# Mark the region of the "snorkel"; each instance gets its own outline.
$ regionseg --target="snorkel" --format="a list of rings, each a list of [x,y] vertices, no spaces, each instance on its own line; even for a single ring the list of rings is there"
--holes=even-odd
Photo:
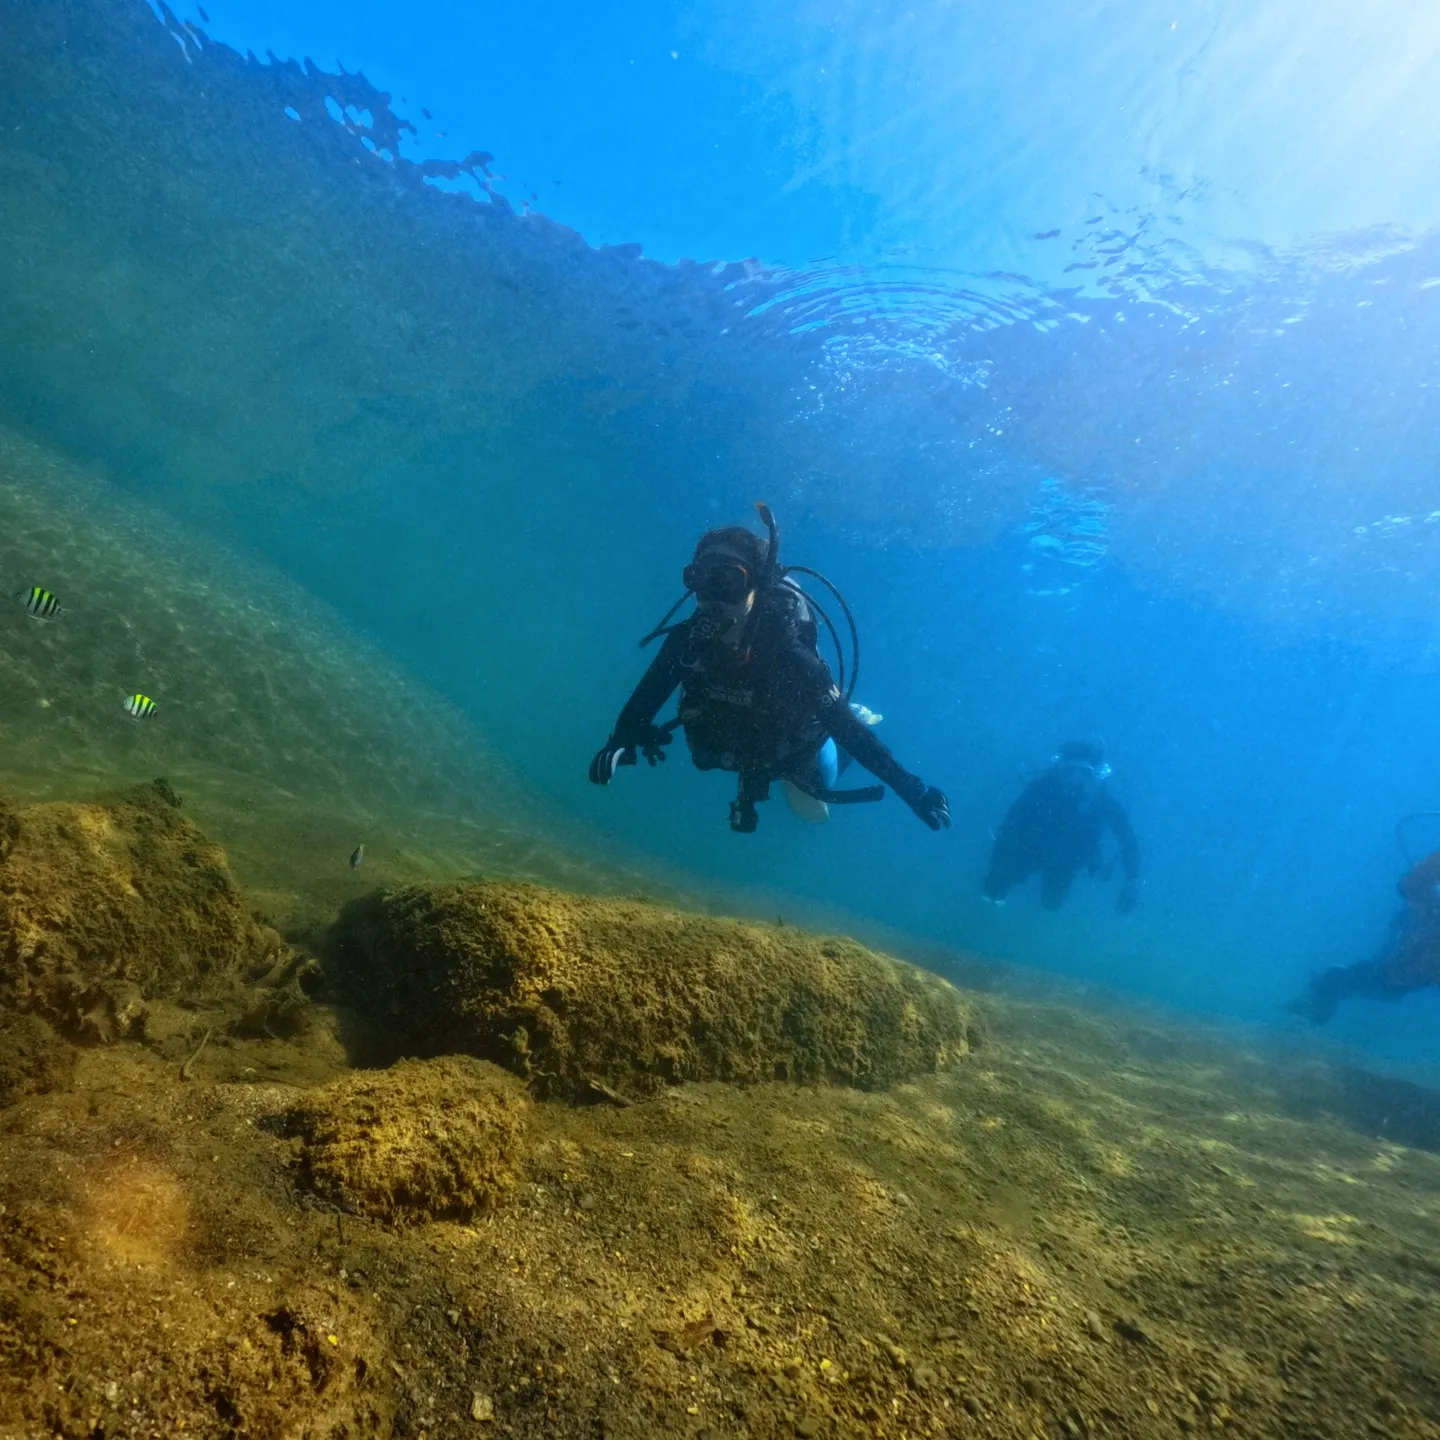
[[[770,508],[765,502],[755,502],[755,508],[766,529],[768,541],[766,561],[759,588],[764,589],[772,585],[779,573],[778,553],[779,549],[779,528]]]

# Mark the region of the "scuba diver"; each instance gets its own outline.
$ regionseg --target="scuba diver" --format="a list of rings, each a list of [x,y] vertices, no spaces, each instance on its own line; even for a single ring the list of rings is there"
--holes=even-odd
[[[1010,890],[1037,872],[1041,875],[1041,904],[1052,911],[1063,905],[1076,874],[1083,868],[1092,876],[1108,879],[1115,864],[1101,861],[1102,832],[1108,827],[1119,841],[1123,880],[1115,908],[1124,915],[1134,909],[1139,890],[1139,850],[1126,810],[1109,794],[1105,783],[1111,772],[1100,745],[1086,740],[1063,743],[1049,766],[1032,781],[1010,808],[995,839],[989,870],[982,884],[983,897],[1001,905]]]
[[[729,770],[738,774],[738,793],[730,808],[731,830],[752,833],[759,823],[755,804],[768,798],[775,779],[797,793],[793,809],[823,819],[825,805],[879,801],[887,784],[932,831],[951,824],[946,796],[902,768],[870,727],[876,717],[850,702],[858,667],[858,637],[847,605],[827,579],[805,566],[779,566],[777,528],[768,506],[758,506],[769,540],[739,526],[704,533],[683,573],[684,594],[641,645],[663,636],[665,642],[619,715],[612,734],[589,765],[591,783],[607,785],[620,765],[634,765],[642,753],[651,766],[665,759],[664,747],[681,726],[696,768]],[[854,649],[848,684],[838,634],[823,609],[803,593],[792,574],[809,574],[830,588],[846,614]],[[851,757],[884,783],[860,789],[836,790],[835,781]],[[836,646],[839,684],[818,652],[818,614]],[[679,687],[678,715],[666,724],[655,724],[656,713]],[[696,611],[673,625],[669,621],[693,594]]]
[[[1390,1001],[1421,988],[1440,985],[1440,849],[1413,864],[1398,883],[1398,891],[1405,904],[1392,926],[1389,939],[1376,959],[1329,968],[1311,979],[1304,993],[1286,1007],[1316,1025],[1327,1023],[1342,1000],[1353,997]]]

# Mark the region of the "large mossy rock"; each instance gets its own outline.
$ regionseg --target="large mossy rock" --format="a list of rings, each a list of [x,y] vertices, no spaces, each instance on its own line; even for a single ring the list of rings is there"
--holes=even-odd
[[[225,857],[180,811],[178,798],[161,780],[99,804],[43,803],[17,809],[0,803],[0,1007],[43,1017],[69,1038],[94,1042],[116,1038],[139,1027],[147,999],[194,999],[275,958],[284,945],[277,933],[253,919],[228,873]]]
[[[968,1008],[958,991],[938,977],[850,942],[800,931],[678,912],[642,901],[590,898],[517,883],[454,883],[403,888],[355,903],[341,919],[341,959],[354,997],[398,1054],[467,1053],[499,1063],[529,1080],[536,1093],[579,1100],[607,1094],[635,1097],[680,1081],[826,1081],[873,1088],[947,1066],[968,1049]]]

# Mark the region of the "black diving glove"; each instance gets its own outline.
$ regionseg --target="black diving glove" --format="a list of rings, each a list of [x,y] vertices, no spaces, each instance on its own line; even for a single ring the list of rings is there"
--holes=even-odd
[[[1138,880],[1130,880],[1125,882],[1118,894],[1115,907],[1118,913],[1126,915],[1133,911],[1138,900],[1139,884]]]
[[[641,752],[651,767],[667,759],[664,748],[673,738],[672,731],[651,724],[638,743]]]
[[[652,767],[666,759],[663,747],[673,738],[669,731],[650,724],[644,733],[629,743],[622,743],[612,734],[590,762],[589,778],[592,783],[603,786],[612,781],[618,766],[637,764],[637,746]]]
[[[619,765],[636,765],[636,755],[634,747],[620,744],[612,734],[592,759],[589,769],[589,778],[592,784],[604,786],[612,780]]]
[[[918,818],[934,831],[950,827],[951,819],[947,800],[944,794],[934,787],[927,786],[917,777],[910,777],[912,783],[896,791]]]

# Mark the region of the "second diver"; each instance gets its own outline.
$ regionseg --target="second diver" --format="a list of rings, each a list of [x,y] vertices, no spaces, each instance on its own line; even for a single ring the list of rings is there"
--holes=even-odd
[[[1401,877],[1397,889],[1406,907],[1393,919],[1389,939],[1375,959],[1330,968],[1312,977],[1305,992],[1286,1008],[1318,1025],[1329,1021],[1340,1002],[1353,997],[1390,1002],[1417,990],[1440,985],[1440,849],[1419,860]]]
[[[1128,914],[1136,904],[1139,887],[1139,849],[1128,815],[1105,786],[1110,772],[1100,745],[1087,741],[1069,741],[1062,744],[1049,766],[1029,784],[1009,810],[996,836],[989,868],[981,887],[984,898],[1001,905],[1010,890],[1038,872],[1041,878],[1041,904],[1054,911],[1064,903],[1076,874],[1084,869],[1092,876],[1109,878],[1110,868],[1102,859],[1101,842],[1107,827],[1118,840],[1123,879],[1115,909]]]
[[[682,575],[687,592],[670,615],[693,593],[695,613],[673,625],[662,624],[647,640],[664,635],[663,645],[618,717],[613,732],[590,763],[589,779],[606,786],[620,765],[633,765],[642,753],[652,766],[661,760],[675,729],[682,727],[696,768],[736,772],[739,786],[730,810],[730,828],[745,834],[757,829],[757,807],[777,779],[819,805],[881,799],[882,786],[836,791],[835,780],[851,757],[894,791],[932,831],[951,824],[946,796],[903,768],[853,707],[818,651],[818,628],[812,603],[788,575],[799,567],[781,568],[778,562],[778,534],[768,508],[761,506],[769,540],[739,526],[704,533]],[[655,724],[659,711],[676,688],[681,690],[677,717],[666,725]]]

